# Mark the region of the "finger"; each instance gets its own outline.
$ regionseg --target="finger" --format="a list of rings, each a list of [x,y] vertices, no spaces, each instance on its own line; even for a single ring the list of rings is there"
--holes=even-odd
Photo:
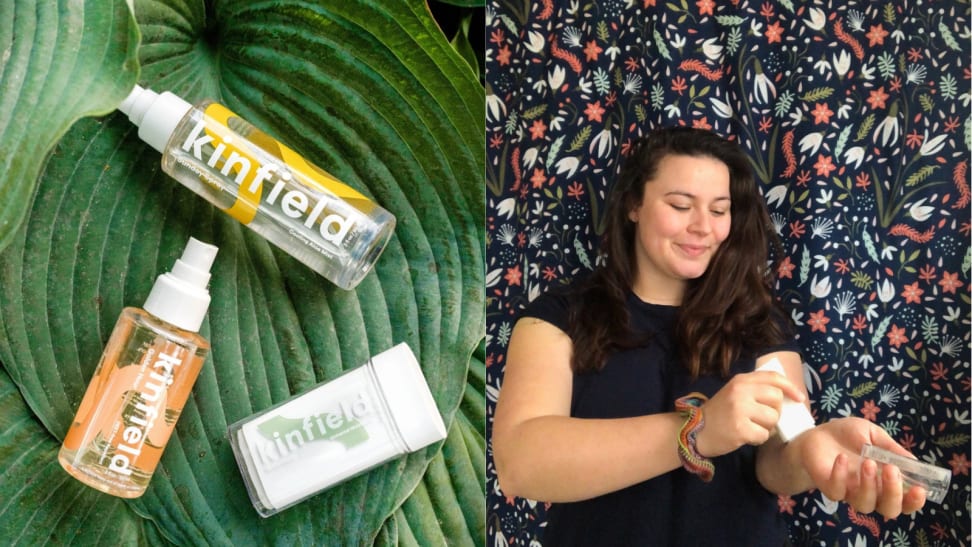
[[[772,435],[772,427],[767,428],[754,423],[750,428],[749,432],[746,437],[746,443],[753,446],[760,446],[768,441]]]
[[[870,444],[908,458],[917,460],[917,458],[907,450],[896,442],[884,429],[878,426],[874,426],[869,429]]]
[[[781,416],[780,409],[771,406],[763,405],[758,405],[752,412],[749,419],[755,426],[767,431],[770,435],[779,421]]]
[[[902,512],[903,484],[900,469],[894,465],[884,465],[880,472],[880,480],[881,489],[875,509],[887,519],[893,519],[899,516]]]
[[[753,374],[758,374],[763,375],[760,379],[765,383],[770,385],[781,391],[782,397],[798,402],[802,402],[806,399],[806,395],[805,391],[794,384],[785,376],[775,372],[765,371],[759,371]]]
[[[836,501],[841,501],[845,499],[848,491],[848,457],[844,454],[838,454],[834,460],[830,475],[824,485],[817,485],[825,495],[830,499]]]
[[[878,478],[877,465],[873,460],[865,459],[861,465],[860,474],[860,480],[857,488],[851,489],[847,500],[858,512],[865,513],[875,512],[878,486],[877,482]]]
[[[912,486],[905,494],[902,503],[902,513],[909,514],[919,510],[923,507],[927,499],[927,490],[919,486]]]

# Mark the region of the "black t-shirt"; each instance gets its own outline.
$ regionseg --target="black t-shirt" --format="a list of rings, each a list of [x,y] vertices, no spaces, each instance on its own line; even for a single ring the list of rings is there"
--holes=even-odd
[[[541,539],[544,547],[577,546],[720,546],[735,547],[782,546],[786,540],[786,525],[778,511],[778,498],[760,485],[755,474],[755,447],[745,446],[735,451],[713,459],[716,471],[712,482],[705,483],[682,468],[615,492],[578,502],[554,504],[549,511],[547,529]],[[619,418],[674,411],[674,399],[695,391],[712,396],[726,383],[722,378],[706,376],[693,381],[676,359],[672,333],[677,307],[647,304],[630,292],[627,303],[634,331],[654,333],[646,347],[618,352],[610,356],[601,372],[574,375],[571,416],[581,418]],[[526,308],[523,315],[544,320],[566,332],[569,297],[561,293],[547,293],[539,297]],[[742,359],[732,365],[731,374],[754,370],[755,359]],[[762,351],[800,351],[794,342]]]

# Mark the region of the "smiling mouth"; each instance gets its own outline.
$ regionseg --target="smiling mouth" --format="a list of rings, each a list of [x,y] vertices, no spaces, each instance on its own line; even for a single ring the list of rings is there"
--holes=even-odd
[[[708,250],[708,246],[702,245],[697,245],[679,244],[678,246],[682,251],[684,253],[692,257],[697,257],[703,255]]]

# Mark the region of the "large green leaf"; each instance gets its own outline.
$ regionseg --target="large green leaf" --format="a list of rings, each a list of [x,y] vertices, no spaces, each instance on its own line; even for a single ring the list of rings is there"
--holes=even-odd
[[[451,542],[478,544],[484,542],[482,461],[484,414],[458,409],[483,369],[482,357],[471,359],[483,336],[483,92],[470,70],[442,36],[423,2],[399,0],[311,2],[285,1],[187,2],[136,2],[135,11],[142,37],[140,82],[158,91],[169,89],[192,101],[211,96],[382,204],[399,219],[395,235],[373,272],[352,292],[340,290],[167,177],[159,168],[159,154],[139,141],[131,124],[120,114],[78,121],[57,144],[42,172],[23,224],[0,259],[0,359],[51,439],[63,437],[118,314],[125,305],[141,305],[156,275],[169,268],[190,235],[220,246],[210,289],[214,300],[202,332],[214,346],[146,495],[126,504],[169,541],[181,544],[367,544],[388,539],[400,520],[426,535],[447,534]],[[250,505],[226,439],[227,425],[366,361],[368,357],[403,340],[416,352],[451,434],[448,440],[387,464],[269,519],[260,519]],[[38,449],[43,465],[56,466],[56,441]],[[18,497],[15,481],[0,481],[0,499]],[[62,508],[50,518],[68,518],[71,510]],[[93,493],[107,504],[118,504],[114,498]]]
[[[50,1],[6,1],[0,3],[0,251],[6,246],[24,217],[24,205],[33,192],[43,160],[53,144],[76,120],[85,115],[107,113],[121,101],[134,83],[137,75],[136,51],[138,33],[124,0]]]
[[[0,500],[0,538],[6,544],[38,545],[48,540],[57,543],[79,543],[94,544],[109,537],[114,543],[131,545],[139,540],[139,519],[120,499],[110,499],[83,485],[66,474],[51,455],[58,449],[58,442],[44,430],[26,404],[7,373],[0,368],[0,460],[3,464],[3,472],[0,476],[0,487],[4,494]]]

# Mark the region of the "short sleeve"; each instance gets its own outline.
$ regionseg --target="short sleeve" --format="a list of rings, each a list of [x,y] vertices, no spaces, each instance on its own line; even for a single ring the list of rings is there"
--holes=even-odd
[[[526,306],[520,317],[530,317],[540,319],[552,324],[566,333],[568,329],[569,307],[569,300],[566,294],[562,291],[549,291],[539,296]]]

